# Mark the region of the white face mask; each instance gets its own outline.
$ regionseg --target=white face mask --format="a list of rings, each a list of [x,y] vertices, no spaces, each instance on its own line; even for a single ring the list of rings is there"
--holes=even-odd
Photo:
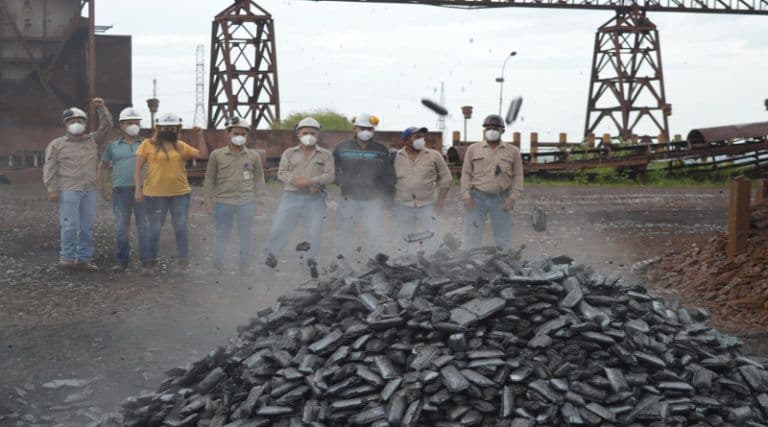
[[[358,132],[357,136],[359,140],[364,141],[368,141],[373,138],[374,132],[375,131],[369,130],[365,130]]]
[[[85,126],[81,123],[73,123],[69,125],[68,125],[67,129],[69,133],[76,136],[79,135],[83,134],[85,130]]]
[[[140,126],[135,124],[134,124],[127,126],[125,129],[125,133],[129,136],[134,137],[138,135],[140,131]]]
[[[491,142],[495,142],[500,140],[501,134],[502,133],[497,130],[490,129],[485,131],[485,134],[487,141]]]
[[[300,137],[300,141],[303,145],[307,146],[311,146],[315,145],[317,141],[317,137],[315,135],[309,134],[305,134]]]
[[[424,138],[420,138],[413,141],[413,148],[416,150],[420,151],[424,149],[426,144],[426,142]]]
[[[231,143],[237,146],[241,146],[245,145],[247,141],[247,137],[245,136],[239,135],[235,135],[230,138]]]

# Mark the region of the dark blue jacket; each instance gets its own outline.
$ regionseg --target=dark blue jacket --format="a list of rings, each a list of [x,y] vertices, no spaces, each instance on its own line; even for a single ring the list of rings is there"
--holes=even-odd
[[[364,148],[358,140],[354,138],[337,144],[333,152],[335,165],[335,183],[341,187],[341,195],[356,200],[367,200],[377,198],[389,198],[394,194],[394,167],[392,158],[386,146],[372,140],[366,143]]]

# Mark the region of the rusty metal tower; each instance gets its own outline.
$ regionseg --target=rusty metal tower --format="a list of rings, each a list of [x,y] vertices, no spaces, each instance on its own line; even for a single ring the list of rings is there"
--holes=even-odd
[[[268,125],[280,120],[279,96],[274,23],[271,14],[251,0],[236,0],[233,4],[215,17],[212,24],[208,117],[208,128],[215,128],[222,125],[228,117],[235,115],[249,119],[255,128],[262,124]]]
[[[671,106],[666,102],[659,37],[656,26],[647,18],[644,11],[637,9],[630,10],[618,10],[613,18],[600,27],[596,33],[584,135],[594,134],[601,124],[608,123],[610,127],[618,130],[618,137],[628,141],[634,134],[651,139],[662,138],[669,142],[668,117],[671,113]]]

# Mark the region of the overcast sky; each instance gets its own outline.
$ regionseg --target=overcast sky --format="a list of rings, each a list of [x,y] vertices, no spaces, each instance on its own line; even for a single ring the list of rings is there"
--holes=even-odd
[[[294,0],[263,0],[258,3],[272,14],[275,21],[282,116],[307,109],[330,108],[350,116],[366,111],[381,117],[381,129],[400,130],[409,125],[436,126],[436,116],[420,105],[421,97],[439,98],[440,83],[444,81],[448,131],[463,129],[461,105],[473,105],[476,113],[469,123],[470,139],[479,138],[481,117],[498,110],[499,85],[495,82],[505,57],[513,50],[519,54],[507,64],[504,103],[516,95],[525,98],[520,120],[511,130],[540,133],[540,140],[556,140],[559,132],[568,132],[570,141],[579,139],[583,129],[595,30],[613,15],[609,12],[522,9],[462,10],[426,6],[341,3]],[[695,127],[768,120],[763,101],[768,95],[768,17],[653,13],[649,15],[660,30],[667,99],[672,104],[671,133],[685,134]],[[229,5],[229,1],[191,0],[180,1],[97,1],[97,24],[115,26],[108,33],[133,35],[133,100],[148,115],[145,100],[151,96],[153,75],[157,77],[161,111],[179,112],[187,125],[192,123],[195,104],[195,45],[206,45],[206,102],[212,17]]]

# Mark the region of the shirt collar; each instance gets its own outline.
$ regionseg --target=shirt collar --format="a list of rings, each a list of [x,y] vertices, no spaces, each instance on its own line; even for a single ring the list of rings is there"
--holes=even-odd
[[[484,140],[483,143],[483,148],[491,148],[490,144],[488,141]],[[505,146],[505,143],[502,141],[500,141],[497,146],[496,148],[500,148]]]
[[[238,152],[233,151],[229,145],[227,145],[227,152],[225,153],[232,155],[243,155],[247,154],[247,149],[246,147],[242,147],[244,148]]]
[[[118,144],[123,143],[128,143],[127,139],[121,138],[117,140]],[[140,143],[142,142],[140,138],[136,138],[133,142],[134,143]]]

